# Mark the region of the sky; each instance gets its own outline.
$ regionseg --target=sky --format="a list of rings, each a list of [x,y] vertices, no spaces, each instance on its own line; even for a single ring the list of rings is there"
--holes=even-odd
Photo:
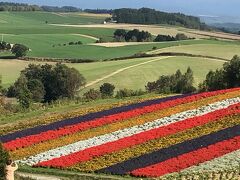
[[[27,3],[40,5],[63,6],[67,5],[68,6],[75,6],[83,9],[90,8],[97,8],[112,9],[125,7],[134,8],[147,7],[156,9],[169,12],[180,12],[193,15],[199,15],[222,16],[236,16],[240,17],[240,13],[239,9],[240,5],[240,0],[3,0],[6,2],[12,2]]]

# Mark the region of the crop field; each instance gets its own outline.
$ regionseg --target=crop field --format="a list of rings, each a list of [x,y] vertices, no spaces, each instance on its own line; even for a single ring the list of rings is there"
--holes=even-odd
[[[233,157],[239,154],[240,146],[240,88],[230,89],[196,94],[180,95],[162,98],[158,98],[135,103],[130,101],[122,106],[111,104],[92,109],[91,112],[81,109],[63,114],[55,114],[54,117],[46,116],[40,121],[30,121],[24,125],[19,123],[14,126],[9,126],[2,129],[0,139],[6,149],[10,151],[11,157],[19,163],[36,167],[44,167],[57,168],[76,171],[135,176],[140,177],[158,177],[181,171],[192,172],[198,172],[207,167],[208,171],[223,171],[228,168],[237,169],[239,164],[239,159]]]
[[[170,52],[185,53],[197,55],[210,56],[214,57],[230,59],[235,55],[240,55],[240,49],[238,44],[196,44],[194,45],[184,45],[172,47],[165,48],[150,52],[151,53],[156,54],[164,52]]]
[[[93,63],[67,64],[68,66],[76,68],[79,72],[83,74],[87,81],[87,83],[94,83],[82,91],[84,92],[90,88],[97,88],[105,82],[109,82],[114,84],[117,89],[124,88],[137,89],[144,88],[145,84],[149,81],[154,81],[161,75],[169,74],[174,73],[178,69],[182,70],[182,72],[185,72],[188,66],[192,68],[194,72],[195,83],[196,87],[205,77],[209,70],[214,70],[221,67],[224,62],[219,60],[210,59],[202,58],[180,57],[157,57],[153,58],[146,58],[134,59],[118,61],[96,62]],[[0,70],[2,77],[4,87],[7,87],[15,81],[19,77],[20,71],[27,67],[31,63],[40,63],[34,62],[23,61],[15,60],[0,60]],[[126,68],[128,69],[118,72],[119,70],[123,69]],[[109,75],[116,72],[118,73],[109,76]],[[201,68],[203,64],[204,62],[204,68]],[[104,78],[99,81],[95,81],[99,79]],[[44,62],[39,64],[44,64]],[[145,63],[147,64],[140,64]]]

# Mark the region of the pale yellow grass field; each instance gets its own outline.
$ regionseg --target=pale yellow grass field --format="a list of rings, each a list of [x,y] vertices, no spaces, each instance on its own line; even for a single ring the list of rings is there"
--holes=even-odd
[[[137,45],[150,44],[157,43],[155,42],[110,42],[108,43],[98,43],[88,44],[91,45],[105,47],[120,47],[132,45]]]
[[[207,38],[213,37],[215,38],[233,40],[240,40],[240,35],[236,35],[227,33],[215,32],[210,32],[197,30],[193,30],[185,28],[175,27],[168,26],[148,25],[128,24],[120,24],[122,23],[116,24],[112,23],[114,24],[108,23],[110,24],[101,24],[81,25],[69,25],[57,24],[53,24],[51,25],[59,26],[76,27],[95,28],[102,28],[119,29],[123,29],[130,30],[137,29],[150,32],[153,35],[157,36],[158,34],[175,36],[175,35],[179,33],[183,33],[189,37],[192,38],[202,39]]]
[[[154,25],[146,25],[128,24],[122,24],[118,23],[120,24],[100,24],[82,25],[71,25],[55,24],[52,25],[56,26],[75,27],[94,28],[100,28],[119,29],[123,29],[130,30],[137,29],[150,32],[153,35],[157,36],[158,34],[169,35],[174,36],[179,33],[183,33],[192,38],[203,38],[204,36],[194,34],[183,31],[175,27],[166,27]]]
[[[170,47],[157,50],[149,52],[151,54],[156,54],[164,52],[168,52],[187,53],[197,55],[211,56],[216,57],[230,59],[235,55],[240,55],[240,46],[238,45],[232,45],[214,44],[197,44],[193,45],[185,45]]]

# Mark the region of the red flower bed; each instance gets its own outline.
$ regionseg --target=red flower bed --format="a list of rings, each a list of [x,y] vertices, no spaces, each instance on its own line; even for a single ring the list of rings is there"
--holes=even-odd
[[[177,172],[181,170],[197,164],[205,162],[224,155],[231,152],[239,149],[240,147],[240,136],[237,136],[237,137],[227,140],[208,146],[209,147],[199,149],[179,156],[154,165],[149,166],[144,168],[137,169],[131,172],[130,173],[135,176],[156,177],[164,175],[170,173]]]

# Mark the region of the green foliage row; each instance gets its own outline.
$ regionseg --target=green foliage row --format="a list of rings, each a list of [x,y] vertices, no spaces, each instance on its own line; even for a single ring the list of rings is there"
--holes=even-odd
[[[118,29],[114,32],[114,36],[115,40],[119,41],[136,42],[141,42],[152,41],[152,36],[149,32],[145,31],[140,31],[137,29],[132,30],[127,32],[126,30],[122,29]]]
[[[194,81],[193,74],[193,72],[189,66],[187,70],[188,71],[184,74],[179,70],[177,70],[175,74],[169,75],[161,75],[157,81],[150,82],[149,81],[145,87],[148,92],[169,93],[182,93],[182,94],[186,93],[190,93],[196,91],[196,90],[193,85]]]

